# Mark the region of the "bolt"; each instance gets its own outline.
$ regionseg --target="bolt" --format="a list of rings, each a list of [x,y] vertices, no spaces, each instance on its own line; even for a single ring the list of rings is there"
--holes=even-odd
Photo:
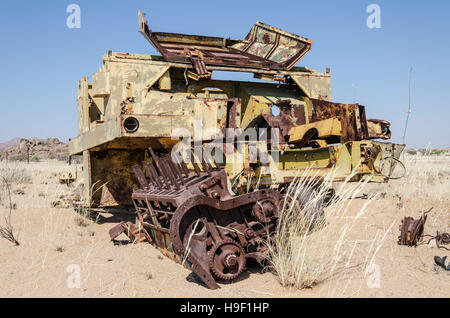
[[[219,199],[220,198],[220,194],[216,191],[213,191],[211,194],[214,199]]]

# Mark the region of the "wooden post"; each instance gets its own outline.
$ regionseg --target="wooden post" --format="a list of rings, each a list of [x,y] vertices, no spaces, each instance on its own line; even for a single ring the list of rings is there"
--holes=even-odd
[[[27,163],[28,165],[30,161],[29,154],[29,145],[27,145]]]

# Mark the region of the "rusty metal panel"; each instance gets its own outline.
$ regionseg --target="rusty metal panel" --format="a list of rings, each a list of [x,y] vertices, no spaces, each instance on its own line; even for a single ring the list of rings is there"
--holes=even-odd
[[[111,149],[103,151],[89,151],[91,171],[90,173],[91,197],[93,206],[116,206],[120,204],[125,205],[131,205],[130,191],[138,187],[138,183],[133,172],[129,167],[134,164],[141,163],[145,157],[145,150],[116,150]]]
[[[369,139],[382,139],[387,140],[391,138],[390,124],[388,121],[382,120],[373,119],[369,119],[367,122],[368,129],[369,135]]]
[[[368,131],[365,116],[365,111],[364,107],[357,104],[346,104],[334,103],[322,100],[311,99],[314,111],[310,122],[317,122],[332,118],[337,118],[340,120],[342,127],[342,133],[340,137],[340,142],[343,143],[350,141],[358,141],[368,139]]]
[[[290,129],[289,134],[289,142],[296,143],[304,140],[304,136],[310,131],[314,129],[316,138],[325,138],[333,136],[341,136],[342,132],[342,128],[340,120],[337,118],[331,118],[316,122],[308,124],[296,126]]]
[[[192,63],[198,74],[202,77],[208,77],[206,66],[213,65],[258,68],[256,69],[288,70],[292,69],[298,61],[306,55],[311,49],[312,41],[302,37],[262,23],[258,21],[244,40],[238,40],[216,37],[182,34],[159,32],[154,32],[150,30],[142,12],[139,10],[139,21],[140,31],[144,36],[162,55],[165,60],[171,62]]]
[[[309,73],[305,72],[301,73],[296,73],[290,75],[293,80],[297,86],[301,89],[306,96],[310,98],[328,101],[332,101],[331,82],[331,77],[329,74],[325,74],[314,72]]]
[[[289,70],[311,50],[313,41],[303,37],[293,34],[272,26],[257,21],[251,30],[244,40],[232,45],[231,47],[238,50],[270,61],[279,67],[273,67]]]

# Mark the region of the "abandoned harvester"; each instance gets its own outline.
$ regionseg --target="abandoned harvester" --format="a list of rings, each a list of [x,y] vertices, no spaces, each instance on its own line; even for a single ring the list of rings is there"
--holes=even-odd
[[[143,15],[139,12],[140,33],[162,54],[157,56],[110,52],[103,57],[103,65],[90,81],[85,77],[78,82],[78,116],[79,136],[69,142],[70,155],[83,155],[84,202],[91,207],[135,206],[138,221],[134,224],[123,222],[110,231],[112,239],[124,232],[135,241],[148,240],[168,256],[186,264],[211,288],[218,288],[217,281],[234,279],[245,269],[246,258],[262,262],[268,255],[262,239],[275,230],[284,188],[303,170],[320,177],[335,169],[335,181],[342,181],[351,175],[351,182],[370,177],[372,182],[387,182],[404,146],[375,140],[390,139],[390,124],[385,120],[366,120],[365,108],[357,104],[340,104],[332,102],[330,75],[294,65],[311,50],[313,41],[259,22],[255,24],[244,40],[155,32],[150,30]],[[211,75],[217,71],[247,72],[259,81],[248,82],[215,80]]]

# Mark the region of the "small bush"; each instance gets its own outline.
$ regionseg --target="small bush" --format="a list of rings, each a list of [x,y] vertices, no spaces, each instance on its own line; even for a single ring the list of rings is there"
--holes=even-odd
[[[445,150],[437,149],[422,149],[418,151],[424,156],[429,156],[433,155],[438,156],[446,154],[446,152]]]
[[[443,150],[434,150],[430,153],[433,155],[435,155],[439,156],[445,153],[445,151]]]
[[[0,168],[0,176],[4,178],[8,184],[29,184],[32,182],[32,178],[31,173],[23,168],[19,167],[21,166],[17,164],[11,164],[9,165],[5,165],[4,167]]]
[[[40,162],[40,158],[36,155],[33,155],[30,160],[32,162]]]

